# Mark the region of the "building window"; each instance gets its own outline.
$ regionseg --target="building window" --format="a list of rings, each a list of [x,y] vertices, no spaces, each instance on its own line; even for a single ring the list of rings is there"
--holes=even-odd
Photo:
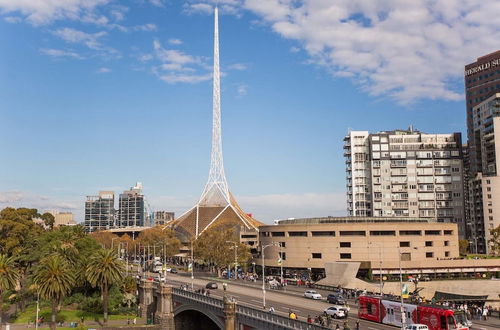
[[[426,247],[432,247],[433,246],[433,242],[431,241],[426,241],[425,244]]]
[[[278,254],[281,259],[282,260],[286,260],[286,252],[279,252]]]
[[[351,259],[351,253],[341,253],[340,255],[340,259]]]
[[[322,258],[322,254],[320,253],[312,253],[312,258],[315,259],[320,259]]]
[[[426,258],[433,258],[433,252],[426,252]]]
[[[411,253],[401,253],[401,261],[411,261]]]
[[[335,236],[335,231],[312,231],[312,235],[313,237],[316,236]]]
[[[410,242],[408,241],[401,241],[399,245],[401,247],[410,247]]]
[[[366,236],[366,232],[364,231],[340,231],[340,236]]]
[[[450,257],[450,252],[449,251],[445,251],[445,257]]]
[[[285,233],[283,232],[271,232],[272,237],[284,237],[285,235]]]
[[[286,242],[279,242],[279,246],[283,248],[287,247],[286,246]]]
[[[291,237],[307,237],[307,232],[305,231],[295,231],[297,232],[293,231],[295,232],[288,232],[288,235]]]
[[[439,230],[425,230],[425,235],[441,235],[441,231]]]
[[[421,234],[422,234],[420,230],[400,230],[399,233],[399,235],[404,236],[421,236]]]
[[[444,230],[444,235],[453,235],[453,230]]]
[[[382,231],[370,231],[370,235],[373,236],[396,236],[396,232],[394,231],[386,231],[380,230]]]
[[[340,247],[343,248],[350,248],[351,246],[351,242],[340,242]]]
[[[444,246],[449,246],[449,241],[444,241]]]

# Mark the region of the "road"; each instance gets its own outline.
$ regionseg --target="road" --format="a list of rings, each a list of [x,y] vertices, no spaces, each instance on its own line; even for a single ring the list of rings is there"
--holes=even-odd
[[[266,290],[266,308],[274,307],[276,313],[287,317],[290,310],[294,311],[301,320],[306,320],[309,314],[314,319],[315,316],[322,314],[323,310],[332,305],[326,302],[325,297],[322,301],[308,299],[303,297],[303,292],[305,288],[289,287],[286,291]],[[230,282],[224,281],[228,283],[227,293],[237,299],[239,304],[255,308],[262,309],[263,304],[262,299],[262,291],[261,284],[244,281],[232,281]],[[355,329],[354,325],[359,319],[360,329],[378,330],[379,329],[398,329],[395,327],[362,320],[357,318],[357,308],[352,300],[349,304],[351,310],[347,320],[351,329]],[[191,278],[185,274],[169,274],[167,276],[167,283],[177,286],[184,284],[191,286]],[[500,329],[499,323],[489,324],[482,323],[473,324],[472,330],[481,330]],[[195,290],[203,288],[209,280],[206,278],[195,278],[193,282]],[[211,296],[222,298],[223,294],[222,285],[223,281],[215,280],[219,285],[219,289],[215,290],[211,290]],[[333,320],[333,329],[339,323],[341,330],[345,320]],[[329,292],[320,290],[316,290],[326,297]]]

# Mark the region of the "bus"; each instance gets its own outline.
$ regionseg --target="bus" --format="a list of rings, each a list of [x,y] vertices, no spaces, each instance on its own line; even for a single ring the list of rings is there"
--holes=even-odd
[[[429,330],[470,330],[467,325],[460,323],[455,316],[453,310],[444,306],[406,303],[402,306],[406,317],[406,325],[417,324],[424,324],[428,326]],[[402,327],[401,303],[399,301],[387,299],[386,297],[374,296],[360,296],[358,300],[358,318],[384,324]]]

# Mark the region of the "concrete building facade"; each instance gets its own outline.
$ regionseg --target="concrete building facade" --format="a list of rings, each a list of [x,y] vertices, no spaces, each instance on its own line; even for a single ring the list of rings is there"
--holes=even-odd
[[[175,219],[175,214],[174,212],[160,211],[155,211],[154,214],[154,226],[162,225],[166,225],[167,224]]]
[[[500,153],[500,109],[500,93],[495,93],[473,108],[473,135],[475,142],[475,158],[470,160],[475,163],[475,171],[470,173],[475,175],[468,181],[469,191],[469,202],[470,218],[468,224],[468,228],[470,247],[471,251],[477,253],[487,253],[491,252],[488,243],[491,238],[490,231],[500,225],[500,202],[498,202],[500,195],[500,178],[498,175],[498,169],[500,165],[500,161],[497,157]]]
[[[415,217],[437,222],[457,223],[460,236],[465,236],[465,216],[463,176],[463,153],[460,133],[442,134],[428,134],[415,131],[411,127],[407,130],[399,130],[369,134],[365,131],[351,131],[344,139],[344,154],[346,161],[346,171],[348,216]]]
[[[87,196],[85,204],[85,212],[84,227],[87,232],[91,232],[99,230],[104,230],[112,228],[115,226],[114,192],[110,191],[100,191],[98,196]]]

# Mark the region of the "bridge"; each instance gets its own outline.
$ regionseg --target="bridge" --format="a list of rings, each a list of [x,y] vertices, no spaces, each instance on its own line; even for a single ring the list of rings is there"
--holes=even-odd
[[[290,329],[307,329],[311,330],[324,329],[320,326],[302,321],[294,320],[247,306],[238,305],[236,301],[227,295],[222,299],[207,296],[194,292],[175,288],[169,285],[148,280],[141,280],[139,286],[139,308],[141,316],[147,319],[151,318],[160,329],[178,330],[191,329],[200,329],[215,330],[222,329],[231,330],[242,329],[246,330],[257,329],[271,329],[275,330]]]

